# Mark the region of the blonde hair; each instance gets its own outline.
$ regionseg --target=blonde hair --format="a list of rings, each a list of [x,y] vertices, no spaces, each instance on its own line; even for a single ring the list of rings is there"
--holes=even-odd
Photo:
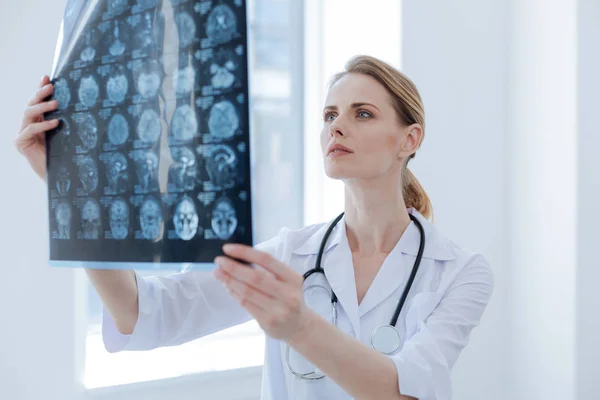
[[[374,57],[363,55],[359,55],[351,58],[345,65],[345,71],[335,74],[329,82],[329,87],[333,86],[336,82],[349,73],[359,73],[373,77],[387,90],[391,97],[393,106],[401,123],[406,126],[419,123],[423,131],[423,138],[425,133],[425,123],[423,102],[417,89],[413,82],[400,71],[388,64]],[[408,162],[415,156],[415,152],[405,160],[403,167],[402,174],[403,197],[407,208],[413,207],[427,219],[433,220],[433,211],[431,201],[421,184],[407,166]]]

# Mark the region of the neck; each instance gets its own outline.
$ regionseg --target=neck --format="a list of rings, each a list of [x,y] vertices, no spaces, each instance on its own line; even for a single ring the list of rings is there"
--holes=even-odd
[[[352,253],[358,253],[362,256],[368,256],[378,254],[389,254],[398,242],[411,221],[403,198],[401,185],[390,184],[389,179],[381,180],[354,180],[345,184],[345,222],[348,241]]]

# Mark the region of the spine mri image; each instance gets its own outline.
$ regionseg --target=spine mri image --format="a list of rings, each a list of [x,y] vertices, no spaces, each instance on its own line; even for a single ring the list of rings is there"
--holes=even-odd
[[[45,115],[45,119],[59,118],[59,126],[46,135],[50,255],[50,265],[116,269],[214,269],[213,258],[222,253],[222,245],[229,242],[253,245],[247,40],[247,0],[68,0],[60,27],[51,78],[55,86],[52,98],[58,100],[58,109]]]

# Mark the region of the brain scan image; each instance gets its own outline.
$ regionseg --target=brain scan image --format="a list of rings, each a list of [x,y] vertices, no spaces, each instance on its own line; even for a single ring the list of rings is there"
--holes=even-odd
[[[128,182],[128,167],[127,160],[123,154],[116,152],[111,155],[107,162],[106,169],[107,183],[108,181],[109,188],[112,193],[122,193],[127,190]]]
[[[139,190],[146,192],[152,191],[158,189],[158,172],[159,160],[157,155],[153,151],[139,152],[135,159],[136,173]]]
[[[95,107],[99,94],[99,88],[98,84],[96,80],[92,75],[87,75],[89,76],[82,77],[80,83],[78,91],[79,100],[85,107],[90,108]]]
[[[127,77],[125,74],[124,70],[118,70],[109,77],[106,84],[106,88],[107,96],[110,101],[115,104],[119,104],[123,102],[127,94],[129,85]]]
[[[194,86],[196,71],[192,66],[188,66],[177,70],[179,71],[172,76],[172,83],[175,90],[178,95],[189,94],[193,90]]]
[[[159,63],[155,61],[151,61],[143,64],[136,72],[136,84],[138,93],[144,98],[151,98],[156,96],[161,88],[162,80],[162,70]]]
[[[177,191],[185,191],[194,189],[197,175],[197,163],[195,155],[193,151],[186,147],[177,147],[172,149],[172,151],[174,162],[170,167],[169,174],[169,182],[175,187]]]
[[[96,51],[94,47],[91,43],[91,39],[92,31],[88,31],[86,34],[86,46],[82,51],[80,55],[80,60],[84,62],[88,62],[93,61],[94,58],[96,54]]]
[[[210,181],[216,186],[222,189],[230,188],[234,186],[236,182],[238,161],[234,151],[229,145],[216,145],[211,150],[209,155],[206,160],[206,169],[209,175]]]
[[[94,198],[88,198],[81,209],[81,226],[83,231],[83,235],[84,239],[89,239],[94,240],[99,238],[101,228],[101,224],[100,207],[98,203]]]
[[[49,213],[49,265],[91,266],[109,262],[114,269],[131,268],[132,261],[142,269],[162,270],[188,268],[199,271],[210,267],[212,253],[227,241],[249,242],[253,239],[251,228],[255,210],[249,210],[252,193],[250,178],[253,153],[249,147],[250,94],[247,89],[251,40],[247,40],[247,3],[241,0],[110,0],[94,1],[67,0],[62,27],[64,37],[57,39],[52,99],[57,101],[57,112],[45,113],[44,118],[57,118],[61,122],[46,135],[48,184],[45,200]]]
[[[107,10],[111,17],[112,16],[117,16],[123,13],[128,7],[128,0],[109,0],[107,1],[108,5],[108,10]]]
[[[158,114],[155,110],[151,109],[145,109],[142,113],[139,119],[137,126],[137,133],[140,140],[146,144],[151,144],[157,141],[161,134],[161,125],[160,118]]]
[[[207,37],[217,42],[228,41],[237,31],[237,19],[234,13],[228,5],[220,4],[213,8],[209,14],[206,26],[206,31]]]
[[[60,202],[55,209],[55,217],[57,226],[58,234],[58,239],[70,239],[71,217],[71,209],[70,205],[66,202]]]
[[[196,211],[196,207],[192,199],[189,196],[185,195],[177,202],[173,217],[173,221],[176,233],[179,238],[186,241],[190,240],[195,236],[197,232],[199,219]]]
[[[213,105],[210,111],[208,126],[211,135],[217,139],[222,140],[226,140],[232,138],[239,126],[239,118],[235,106],[230,101],[224,100]]]
[[[229,88],[235,81],[235,77],[234,73],[237,68],[235,61],[235,53],[231,50],[220,49],[215,55],[210,65],[211,83],[214,88],[221,89]]]
[[[229,239],[234,233],[238,223],[236,212],[232,202],[226,197],[222,197],[217,200],[212,213],[211,222],[211,227],[218,238],[225,240]]]
[[[179,13],[175,15],[174,19],[177,29],[179,36],[179,46],[182,48],[187,47],[191,45],[196,35],[196,24],[193,18],[189,13],[184,11]]]
[[[171,123],[171,131],[174,138],[180,141],[187,141],[192,140],[198,131],[198,123],[196,115],[193,109],[187,104],[185,104],[178,107],[174,112]]]
[[[162,209],[160,204],[154,197],[149,197],[144,200],[140,209],[140,224],[143,237],[149,240],[157,240],[161,235],[163,222]]]
[[[71,95],[69,86],[67,80],[63,78],[59,78],[54,84],[54,99],[58,101],[58,109],[62,111],[67,108],[71,100]]]
[[[70,174],[67,168],[64,164],[58,166],[56,174],[56,188],[59,195],[63,196],[67,195],[70,189],[71,185],[71,181]]]
[[[155,29],[155,25],[153,16],[153,12],[148,11],[143,14],[142,29],[137,32],[137,39],[138,47],[143,49],[146,48],[150,48],[156,45],[156,36],[158,35]]]
[[[92,114],[88,112],[74,114],[72,118],[75,124],[78,135],[84,147],[88,150],[95,148],[97,144],[98,140],[98,131],[96,119],[94,118]]]
[[[78,167],[79,176],[83,191],[88,194],[96,190],[98,183],[98,171],[97,166],[93,158],[89,156],[84,156],[80,161]]]
[[[108,129],[108,139],[110,143],[116,146],[121,145],[125,143],[129,136],[129,125],[125,117],[121,114],[117,113],[112,116],[109,122]]]
[[[126,202],[120,198],[116,198],[112,203],[109,209],[109,223],[111,232],[114,239],[121,240],[125,239],[128,235],[129,229],[129,208]]]
[[[119,25],[119,21],[115,20],[113,32],[114,40],[110,46],[109,49],[109,53],[113,56],[118,56],[122,55],[125,51],[125,45],[120,39]]]

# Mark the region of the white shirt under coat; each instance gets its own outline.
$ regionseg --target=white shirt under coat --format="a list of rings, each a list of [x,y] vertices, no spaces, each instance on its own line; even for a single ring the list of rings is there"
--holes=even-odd
[[[451,371],[462,349],[467,345],[471,330],[478,325],[492,293],[494,285],[494,275],[488,263],[482,255],[460,248],[439,233],[436,227],[411,207],[409,212],[418,218],[424,228],[426,240],[422,261],[398,321],[402,344],[396,352],[389,355],[397,367],[400,393],[423,400],[447,400],[452,398]],[[227,292],[221,282],[214,278],[212,272],[185,272],[159,277],[137,277],[139,294],[139,320],[131,336],[119,334],[106,308],[103,315],[102,336],[106,348],[110,353],[125,350],[148,350],[163,346],[180,344],[253,319]],[[322,258],[327,280],[320,274],[313,274],[307,283],[319,281],[332,288],[338,298],[338,328],[367,345],[372,331],[378,326],[389,323],[407,282],[418,251],[420,236],[417,227],[412,221],[383,263],[362,301],[358,305],[352,256],[346,236],[345,221],[343,217],[332,232]],[[352,399],[330,378],[312,381],[298,379],[288,371],[284,358],[284,343],[266,336],[265,355],[261,400],[307,399],[340,400]],[[254,246],[272,255],[300,273],[313,268],[322,238],[331,221],[294,230],[283,228],[274,238]],[[315,303],[306,297],[307,304],[331,321],[330,304]],[[291,359],[298,360],[298,354],[292,350]]]

